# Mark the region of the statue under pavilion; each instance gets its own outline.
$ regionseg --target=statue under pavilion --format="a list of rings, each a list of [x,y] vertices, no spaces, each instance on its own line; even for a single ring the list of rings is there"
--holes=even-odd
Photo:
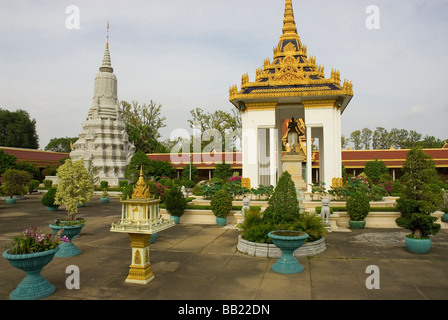
[[[342,177],[341,142],[341,115],[354,95],[351,81],[345,80],[341,83],[339,70],[332,70],[329,78],[325,78],[324,66],[317,64],[315,57],[308,57],[306,46],[302,44],[296,28],[291,0],[286,0],[283,27],[283,32],[277,45],[273,51],[273,60],[265,59],[263,67],[256,70],[255,81],[251,82],[247,73],[242,76],[240,91],[235,84],[229,91],[229,101],[241,112],[242,122],[242,147],[243,177],[250,179],[252,185],[275,185],[281,173],[280,168],[296,175],[296,187],[310,190],[312,166],[312,146],[314,139],[318,139],[319,157],[319,180],[330,187],[333,178]],[[288,130],[284,133],[285,126]]]

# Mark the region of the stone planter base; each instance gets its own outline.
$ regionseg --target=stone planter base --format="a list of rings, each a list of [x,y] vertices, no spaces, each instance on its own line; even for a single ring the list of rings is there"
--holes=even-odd
[[[251,256],[273,258],[279,258],[282,254],[281,250],[273,244],[254,243],[243,239],[240,234],[238,241],[237,249],[239,252],[247,254]],[[313,256],[321,253],[326,250],[325,239],[324,237],[319,240],[312,242],[308,242],[294,252],[294,256],[297,257]]]

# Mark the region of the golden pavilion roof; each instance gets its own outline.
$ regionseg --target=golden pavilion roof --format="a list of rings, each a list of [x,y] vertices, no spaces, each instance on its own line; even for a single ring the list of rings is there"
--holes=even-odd
[[[307,47],[303,45],[297,32],[293,11],[292,0],[286,0],[282,34],[278,43],[273,50],[273,60],[266,59],[262,67],[258,68],[256,71],[255,81],[251,82],[247,73],[242,76],[241,83],[241,88],[239,91],[237,85],[230,87],[229,94],[229,100],[240,109],[244,109],[244,104],[239,103],[243,100],[265,98],[294,97],[301,96],[305,97],[316,96],[353,96],[353,86],[351,81],[345,80],[341,83],[339,70],[332,70],[330,74],[330,78],[325,78],[324,70],[324,66],[317,64],[315,57],[308,57],[307,52]]]

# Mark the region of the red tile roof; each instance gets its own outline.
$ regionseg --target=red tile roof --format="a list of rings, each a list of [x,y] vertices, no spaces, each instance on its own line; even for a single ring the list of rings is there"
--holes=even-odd
[[[68,156],[69,156],[69,153],[63,153],[46,151],[38,150],[17,148],[7,147],[0,147],[0,151],[1,150],[8,154],[14,155],[17,159],[17,161],[23,161],[35,164],[39,167],[44,167],[48,165],[59,165],[59,160]]]
[[[407,149],[400,149],[396,150],[342,150],[342,162],[346,168],[363,168],[366,162],[377,159],[382,161],[390,168],[400,168],[406,159]],[[0,150],[13,155],[20,161],[24,161],[36,164],[39,167],[44,167],[50,164],[58,165],[60,159],[67,157],[70,153],[63,153],[38,150],[4,147],[0,147]],[[199,169],[214,169],[216,163],[220,163],[224,159],[226,163],[230,163],[233,169],[242,169],[242,152],[227,153],[223,152],[216,153],[204,154],[192,153],[192,163]],[[147,154],[149,159],[167,161],[171,162],[174,167],[181,169],[189,162],[189,155],[184,155],[184,157],[168,154]],[[431,155],[437,167],[448,167],[448,148],[444,146],[443,148],[435,149],[424,149],[425,153]],[[319,163],[319,153],[317,150],[314,155],[313,167],[318,167]]]

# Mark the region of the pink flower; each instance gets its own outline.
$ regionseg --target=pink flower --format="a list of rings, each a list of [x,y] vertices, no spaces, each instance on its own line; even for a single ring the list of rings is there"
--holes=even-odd
[[[64,236],[60,238],[60,240],[66,243],[69,243],[70,242],[68,238],[65,236]]]

